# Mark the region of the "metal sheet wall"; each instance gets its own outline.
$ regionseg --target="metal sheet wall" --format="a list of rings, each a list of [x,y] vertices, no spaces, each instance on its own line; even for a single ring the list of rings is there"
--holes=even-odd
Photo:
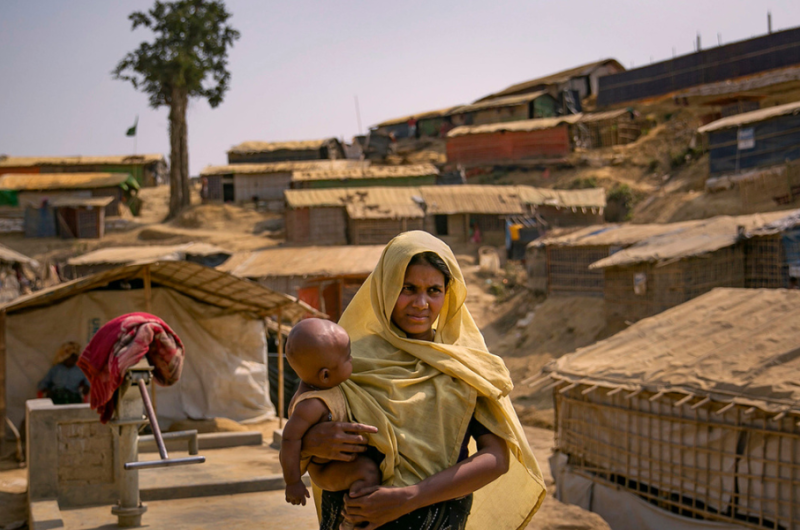
[[[745,126],[740,129],[754,128],[755,145],[751,149],[740,149],[738,139],[739,129],[733,128],[709,133],[710,171],[712,175],[737,172],[741,170],[776,165],[800,158],[800,115],[785,115],[773,119]]]
[[[694,86],[721,81],[800,64],[800,27],[787,30],[686,55],[651,65],[599,78],[598,105],[605,106],[663,95]]]

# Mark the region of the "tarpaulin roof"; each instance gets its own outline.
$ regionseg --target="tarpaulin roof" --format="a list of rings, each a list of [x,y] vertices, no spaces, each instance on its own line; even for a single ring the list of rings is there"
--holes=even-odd
[[[602,188],[591,188],[571,190],[563,190],[539,188],[528,186],[518,186],[520,197],[524,204],[537,205],[547,205],[559,207],[596,208],[604,208],[606,205],[606,191]]]
[[[554,361],[544,370],[575,382],[643,389],[653,392],[670,391],[705,394],[743,404],[755,405],[770,410],[792,408],[800,414],[800,357],[797,353],[800,342],[800,291],[777,289],[747,289],[717,288],[708,293],[649,318],[644,319],[613,336]]]
[[[0,262],[27,264],[35,267],[38,266],[38,262],[32,258],[31,258],[0,244]]]
[[[402,124],[407,122],[412,119],[418,120],[442,117],[446,115],[450,112],[460,107],[460,105],[442,109],[414,114],[384,121],[374,126],[375,127],[384,127]]]
[[[30,157],[0,156],[0,168],[5,167],[26,167],[55,165],[59,166],[74,165],[137,165],[148,164],[154,162],[165,162],[165,157],[160,154],[142,154],[140,155],[96,156],[68,156]]]
[[[217,246],[205,243],[189,243],[180,245],[159,245],[114,247],[102,248],[67,260],[68,265],[122,264],[160,260],[170,260],[179,259],[180,255],[189,255],[206,256],[218,254],[232,254]]]
[[[448,115],[460,114],[477,111],[526,104],[549,93],[543,90],[535,92],[519,95],[505,97],[482,101],[471,104],[456,107],[449,111]]]
[[[604,224],[566,230],[558,230],[555,234],[542,237],[530,243],[528,247],[543,247],[547,246],[568,247],[601,246],[628,246],[639,242],[653,236],[673,231],[681,227],[690,225],[694,222],[660,224]]]
[[[579,122],[582,114],[574,114],[557,117],[515,121],[482,125],[460,126],[453,129],[447,134],[447,137],[455,137],[476,134],[487,134],[499,132],[527,132],[553,128],[563,124],[573,124]]]
[[[306,161],[289,161],[249,164],[234,164],[219,166],[208,166],[199,172],[201,176],[205,176],[235,174],[259,174],[282,173],[301,171],[336,169],[351,167],[365,167],[369,165],[369,161],[349,160],[308,160]]]
[[[182,261],[155,261],[151,262],[127,265],[74,280],[18,298],[0,307],[9,314],[32,308],[52,305],[72,296],[91,290],[102,288],[115,281],[143,278],[145,267],[149,267],[152,283],[171,288],[199,301],[233,311],[250,312],[263,316],[274,316],[281,310],[283,316],[290,320],[302,318],[305,314],[323,316],[320,312],[291,296],[276,292],[264,286],[197,263]]]
[[[301,171],[293,172],[292,181],[345,180],[395,178],[425,176],[434,176],[439,174],[438,168],[431,164],[415,164],[413,165],[381,166],[372,165],[365,167],[353,167],[321,170]]]
[[[708,219],[683,223],[669,231],[650,237],[612,255],[589,265],[590,269],[629,265],[645,262],[664,262],[688,257],[704,255],[732,245],[744,237],[746,233],[788,216],[791,212],[772,212],[760,214],[741,216],[719,216]]]
[[[115,173],[96,172],[92,173],[59,173],[19,174],[9,173],[0,175],[0,189],[23,191],[67,189],[89,189],[124,185],[139,188],[138,184],[128,173]]]
[[[49,200],[49,205],[55,207],[92,207],[101,208],[107,206],[113,202],[114,198],[112,197],[85,197],[61,196]]]
[[[361,246],[353,245],[351,246],[325,246],[273,248],[234,255],[230,260],[216,268],[241,277],[252,278],[285,277],[289,276],[312,277],[365,276],[373,271],[385,246],[375,245]]]
[[[800,101],[790,103],[730,116],[717,120],[699,128],[697,132],[704,133],[712,132],[728,128],[737,127],[763,121],[784,115],[800,113]]]
[[[339,141],[335,138],[324,138],[326,139],[295,141],[278,141],[274,142],[258,141],[245,141],[231,148],[228,153],[234,153],[241,154],[271,152],[281,150],[313,150],[321,148],[329,143]]]
[[[516,186],[483,185],[455,185],[453,186],[426,186],[420,188],[424,200],[427,207],[427,213],[432,215],[443,214],[474,213],[479,214],[524,214],[523,204],[519,190]]]
[[[347,206],[349,215],[354,218],[421,217],[426,213],[431,215],[469,213],[481,214],[516,215],[525,213],[524,205],[551,205],[561,207],[575,207],[598,208],[606,207],[605,193],[601,188],[577,190],[556,190],[540,189],[526,186],[478,185],[454,185],[450,186],[339,188],[319,189],[286,190],[285,195],[288,208]]]
[[[574,77],[590,75],[596,68],[613,62],[621,70],[625,69],[618,61],[609,58],[572,68],[542,77],[516,84],[496,93],[486,96],[479,101],[487,100],[513,94],[543,85],[550,85],[563,83]]]

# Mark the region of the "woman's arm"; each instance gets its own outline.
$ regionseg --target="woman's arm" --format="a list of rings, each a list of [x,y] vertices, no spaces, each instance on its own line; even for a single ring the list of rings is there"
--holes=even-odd
[[[412,486],[395,488],[374,486],[345,497],[345,511],[347,520],[354,523],[370,521],[365,530],[372,530],[384,524],[422,507],[463,496],[473,492],[488,484],[507,472],[509,467],[509,452],[505,440],[491,433],[480,435],[476,440],[479,449],[474,455]]]

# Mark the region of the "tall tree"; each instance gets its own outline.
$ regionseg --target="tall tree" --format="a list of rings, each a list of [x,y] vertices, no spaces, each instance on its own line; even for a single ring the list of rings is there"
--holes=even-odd
[[[213,109],[219,105],[229,87],[230,75],[227,69],[228,50],[240,36],[239,32],[226,23],[230,16],[221,0],[178,0],[171,2],[157,1],[148,12],[134,12],[129,16],[134,30],[141,26],[151,29],[155,35],[154,42],[144,42],[120,61],[113,72],[114,78],[130,81],[134,87],[148,94],[150,105],[154,108],[169,106],[169,128],[171,149],[169,218],[175,217],[182,208],[190,204],[186,113],[189,97],[205,97]]]

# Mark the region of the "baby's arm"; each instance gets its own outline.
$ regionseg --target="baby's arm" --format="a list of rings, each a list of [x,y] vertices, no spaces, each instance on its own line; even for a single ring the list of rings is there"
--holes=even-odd
[[[300,467],[302,438],[309,428],[319,422],[329,414],[329,410],[321,399],[308,399],[298,403],[286,424],[283,431],[280,453],[280,458],[284,479],[286,483],[286,501],[296,505],[300,504],[305,505],[308,492],[301,480],[301,471]]]

